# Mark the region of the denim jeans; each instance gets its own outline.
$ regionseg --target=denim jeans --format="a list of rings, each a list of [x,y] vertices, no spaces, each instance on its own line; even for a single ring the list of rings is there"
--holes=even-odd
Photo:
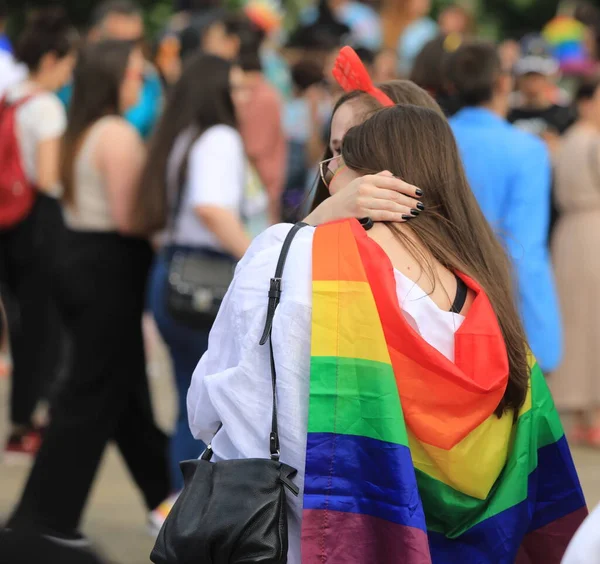
[[[170,463],[173,491],[180,491],[183,487],[183,480],[179,466],[180,461],[198,458],[205,446],[202,442],[194,439],[189,428],[187,410],[187,395],[193,373],[201,357],[208,348],[209,330],[195,330],[181,324],[172,318],[166,307],[166,293],[168,273],[167,250],[156,258],[150,278],[149,295],[150,307],[159,331],[171,355],[178,398],[178,411],[177,422],[170,446]]]

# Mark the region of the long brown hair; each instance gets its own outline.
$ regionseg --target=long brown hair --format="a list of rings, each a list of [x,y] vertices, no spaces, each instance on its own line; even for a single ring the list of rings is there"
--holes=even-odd
[[[178,138],[182,133],[190,130],[193,134],[189,141],[188,152],[194,142],[210,127],[222,124],[237,128],[234,104],[231,95],[230,76],[232,65],[223,59],[213,55],[197,54],[187,62],[181,77],[170,93],[165,110],[150,143],[147,163],[142,175],[140,184],[136,232],[151,234],[163,228],[167,222],[167,172],[169,157]],[[186,175],[187,157],[180,164],[178,189],[182,190]]]
[[[77,154],[85,134],[94,123],[105,116],[119,113],[120,103],[120,89],[128,66],[131,53],[135,47],[133,43],[123,41],[107,40],[99,43],[89,44],[80,54],[74,73],[72,98],[69,109],[67,128],[62,141],[60,174],[63,187],[63,201],[68,204],[74,204],[74,167]]]
[[[399,79],[378,84],[378,87],[396,104],[410,104],[431,109],[443,116],[443,111],[434,99],[424,90],[411,81]],[[360,123],[374,112],[382,108],[381,104],[374,98],[364,92],[356,90],[345,94],[338,100],[333,110],[332,119],[338,109],[347,103],[355,105],[356,123]],[[313,210],[330,196],[328,188],[319,177],[316,186],[312,206]],[[333,157],[331,150],[328,142],[322,161]]]
[[[467,181],[453,134],[446,119],[431,109],[409,105],[399,105],[378,111],[363,123],[349,130],[342,143],[342,156],[347,167],[360,172],[377,172],[386,169],[406,181],[423,189],[426,211],[407,225],[426,251],[421,251],[410,237],[392,224],[387,225],[435,281],[431,256],[449,270],[459,271],[476,280],[488,297],[497,317],[505,341],[509,363],[509,382],[503,398],[496,411],[499,417],[508,409],[518,410],[525,400],[529,375],[525,334],[513,298],[511,273],[508,258],[480,209]]]

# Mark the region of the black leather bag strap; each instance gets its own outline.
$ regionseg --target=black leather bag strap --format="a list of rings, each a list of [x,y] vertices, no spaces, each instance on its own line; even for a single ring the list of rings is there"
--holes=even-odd
[[[269,345],[273,400],[272,405],[272,421],[270,439],[270,451],[272,460],[279,460],[280,454],[280,449],[277,416],[276,371],[274,356],[272,337],[273,322],[276,309],[280,302],[282,289],[282,276],[288,254],[293,240],[298,232],[308,224],[304,223],[297,223],[292,228],[288,234],[283,244],[276,268],[275,276],[270,280],[269,301],[265,326],[262,337],[260,341],[260,346],[265,345],[269,340]]]

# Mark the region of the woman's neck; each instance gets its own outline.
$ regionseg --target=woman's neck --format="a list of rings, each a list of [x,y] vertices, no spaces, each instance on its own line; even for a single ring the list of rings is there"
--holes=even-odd
[[[49,78],[42,73],[35,73],[33,72],[28,75],[27,81],[38,90],[49,91],[53,91],[54,89],[52,84]]]
[[[418,284],[427,292],[435,286],[435,279],[432,279],[431,273],[422,267],[421,262],[413,255],[417,254],[425,256],[428,262],[431,260],[429,254],[412,229],[405,223],[397,223],[391,224],[377,223],[367,232],[369,237],[377,243],[385,252],[396,269]]]

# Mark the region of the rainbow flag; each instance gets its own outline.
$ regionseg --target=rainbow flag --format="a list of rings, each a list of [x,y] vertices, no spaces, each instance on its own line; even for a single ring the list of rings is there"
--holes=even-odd
[[[594,64],[586,50],[585,45],[585,38],[586,28],[582,23],[571,17],[564,15],[559,15],[549,22],[543,29],[542,34],[545,40],[549,43],[552,48],[554,58],[558,60],[561,70],[567,74],[575,74],[591,72],[594,68]]]
[[[302,537],[302,563],[350,564],[505,563],[524,562],[558,564],[572,535],[588,512],[559,418],[539,367],[531,357],[531,382],[526,401],[516,418],[511,412],[498,419],[493,413],[504,393],[508,377],[508,361],[503,339],[489,300],[473,279],[460,275],[476,295],[468,315],[456,334],[454,364],[423,340],[405,320],[398,303],[393,267],[382,249],[370,239],[356,220],[327,224],[316,229],[313,246],[313,303],[311,373]]]

